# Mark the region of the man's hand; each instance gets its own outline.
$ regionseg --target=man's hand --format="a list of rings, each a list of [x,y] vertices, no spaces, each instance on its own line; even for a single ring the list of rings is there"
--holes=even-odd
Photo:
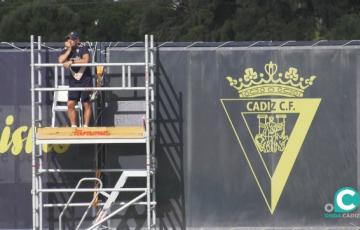
[[[63,66],[68,69],[68,67],[69,69],[72,63],[72,61],[67,61],[63,63]]]
[[[72,49],[70,48],[75,47],[76,43],[76,42],[70,39],[68,39],[68,40],[64,42],[64,46],[69,49]]]
[[[65,40],[64,46],[67,48],[71,48],[71,44],[69,40],[67,40],[66,42]]]

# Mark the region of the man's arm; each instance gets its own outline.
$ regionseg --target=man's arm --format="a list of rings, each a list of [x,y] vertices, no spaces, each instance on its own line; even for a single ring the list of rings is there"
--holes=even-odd
[[[58,58],[58,62],[60,63],[64,63],[68,58],[68,57],[71,52],[71,48],[67,47],[66,48],[65,52],[61,54]]]
[[[65,68],[70,68],[70,67],[72,63],[72,61],[67,61],[72,49],[71,44],[69,41],[64,42],[65,48],[62,52],[58,58],[58,62],[63,64]]]
[[[68,57],[71,52],[71,45],[69,41],[66,41],[64,44],[65,48],[64,49],[58,58],[58,62],[60,63],[64,63],[68,58]]]

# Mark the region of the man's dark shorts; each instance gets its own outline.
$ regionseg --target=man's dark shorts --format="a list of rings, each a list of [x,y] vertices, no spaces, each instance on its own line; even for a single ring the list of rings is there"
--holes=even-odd
[[[70,87],[91,87],[93,86],[92,82],[92,78],[89,76],[84,76],[79,80],[74,79],[71,75],[70,77],[69,82]],[[85,102],[90,100],[90,93],[91,95],[92,91],[69,91],[68,98],[69,100],[73,100],[78,101],[81,99],[82,102]]]

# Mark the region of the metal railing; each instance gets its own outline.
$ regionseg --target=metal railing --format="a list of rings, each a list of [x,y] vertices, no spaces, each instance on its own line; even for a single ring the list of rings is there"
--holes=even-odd
[[[65,212],[75,195],[77,191],[77,190],[84,181],[97,181],[95,182],[99,183],[99,190],[101,190],[103,186],[102,182],[100,179],[96,178],[84,178],[80,179],[73,192],[68,200],[59,216],[59,230],[62,230],[62,218]],[[81,219],[76,228],[76,230],[79,229],[87,214],[90,208],[93,203],[97,198],[100,191],[94,191],[94,193],[92,201],[88,204],[87,208],[84,213]]]

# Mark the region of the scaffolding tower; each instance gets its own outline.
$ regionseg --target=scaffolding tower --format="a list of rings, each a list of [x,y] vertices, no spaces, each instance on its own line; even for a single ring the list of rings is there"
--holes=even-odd
[[[99,229],[101,225],[120,212],[132,205],[141,205],[146,206],[146,217],[147,229],[156,229],[155,166],[155,103],[154,64],[154,43],[153,36],[145,35],[144,50],[144,62],[102,63],[73,64],[74,67],[86,66],[93,68],[97,66],[112,67],[121,67],[122,84],[119,86],[66,88],[67,91],[142,91],[145,95],[145,118],[142,126],[120,127],[91,127],[87,128],[51,127],[44,122],[42,108],[44,104],[43,93],[48,92],[62,91],[65,89],[58,87],[59,68],[61,72],[61,78],[64,82],[64,68],[62,64],[56,63],[42,63],[42,47],[41,36],[35,42],[32,34],[31,39],[31,114],[32,138],[32,203],[33,229],[44,229],[44,208],[62,208],[58,218],[59,229],[64,229],[63,216],[68,207],[85,207],[85,212],[75,228]],[[143,169],[137,170],[131,170],[115,168],[102,169],[102,172],[108,172],[120,174],[117,183],[112,187],[104,188],[98,176],[81,178],[75,188],[71,188],[58,186],[54,188],[47,187],[43,181],[44,177],[49,174],[60,173],[96,173],[97,169],[72,169],[50,168],[43,162],[44,158],[42,145],[51,144],[110,144],[113,143],[135,143],[143,145],[146,156]],[[144,67],[144,86],[133,86],[125,83],[125,79],[131,82],[131,71],[133,67]],[[100,204],[99,211],[95,216],[90,226],[81,226],[91,207],[100,196],[106,201]],[[57,193],[66,194],[68,201],[63,203],[47,203],[44,199],[44,194]],[[54,87],[44,86],[43,73],[45,68],[52,68],[54,73]],[[124,186],[128,178],[144,178],[146,185],[142,188],[129,188]],[[134,198],[128,201],[119,203],[120,207],[114,210],[111,208],[121,193],[132,193],[137,194]],[[77,194],[89,193],[93,195],[92,201],[84,203],[73,203],[73,196]],[[96,188],[81,188],[82,183],[90,181],[96,183]]]

